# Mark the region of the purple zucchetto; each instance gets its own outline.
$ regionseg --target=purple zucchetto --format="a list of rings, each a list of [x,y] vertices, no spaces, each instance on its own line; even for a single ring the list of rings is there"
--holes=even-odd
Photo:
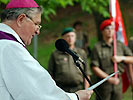
[[[37,3],[33,0],[12,0],[7,4],[6,9],[15,8],[35,8],[39,7]]]

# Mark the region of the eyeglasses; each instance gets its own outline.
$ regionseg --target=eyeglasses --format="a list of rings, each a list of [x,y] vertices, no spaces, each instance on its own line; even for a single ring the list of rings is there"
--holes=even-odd
[[[27,15],[25,16],[30,19],[35,25],[36,26],[40,27],[39,28],[39,30],[43,27],[41,25],[34,22],[32,18]]]

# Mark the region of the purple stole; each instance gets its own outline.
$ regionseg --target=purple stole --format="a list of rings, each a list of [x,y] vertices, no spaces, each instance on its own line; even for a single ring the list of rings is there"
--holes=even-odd
[[[9,34],[8,34],[5,32],[0,31],[0,40],[3,39],[5,39],[15,41],[21,44],[23,44],[19,42],[13,35]],[[26,48],[24,45],[23,46]]]

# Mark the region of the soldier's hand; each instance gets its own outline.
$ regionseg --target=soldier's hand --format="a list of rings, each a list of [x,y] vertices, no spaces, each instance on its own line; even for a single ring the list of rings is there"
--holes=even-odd
[[[126,59],[124,56],[113,56],[112,58],[113,62],[117,62],[117,63],[121,62]]]
[[[77,96],[78,94],[79,100],[89,100],[93,92],[93,90],[87,91],[89,90],[80,90],[76,92]]]
[[[118,85],[120,82],[119,78],[111,77],[109,80],[108,78],[108,82],[115,85]]]

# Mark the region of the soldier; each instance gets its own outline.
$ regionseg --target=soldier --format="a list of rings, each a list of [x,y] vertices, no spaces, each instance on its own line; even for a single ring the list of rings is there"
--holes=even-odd
[[[103,21],[100,26],[100,29],[102,33],[103,39],[104,40],[100,41],[96,44],[95,45],[92,52],[91,61],[91,67],[93,71],[96,76],[96,80],[98,81],[106,77],[110,74],[114,72],[114,64],[112,60],[113,54],[113,41],[114,27],[111,23],[113,22],[109,19]],[[102,98],[102,100],[121,100],[122,98],[122,88],[121,77],[121,73],[124,71],[124,67],[126,65],[122,62],[120,63],[118,63],[118,69],[120,72],[118,76],[119,77],[111,77],[108,81],[104,83],[100,86],[97,89],[100,94]],[[131,56],[132,54],[132,53],[128,47],[125,47],[125,45],[119,41],[117,41],[117,55],[122,55]],[[132,67],[130,63],[128,68]],[[133,76],[129,76],[132,77],[133,77]]]
[[[83,31],[82,26],[82,22],[81,21],[77,21],[73,24],[73,28],[75,29],[76,36],[76,40],[75,45],[76,47],[84,49],[88,57],[90,57],[91,51],[90,47],[89,46],[89,42],[87,34]]]
[[[56,81],[57,85],[67,92],[74,92],[80,89],[86,88],[85,89],[89,87],[89,85],[87,81],[85,79],[85,82],[82,74],[78,68],[76,66],[73,59],[69,54],[56,50],[51,54],[51,56],[49,62],[48,70],[49,72],[52,76],[55,81]],[[84,50],[80,48],[76,48],[74,44],[75,44],[76,35],[73,28],[69,27],[71,28],[65,28],[63,32],[62,33],[62,39],[67,40],[65,41],[69,44],[70,48],[71,49],[76,53],[85,61],[86,65],[86,67],[81,66],[83,67],[81,68],[83,68],[85,72],[88,76],[89,78],[88,64],[87,60],[87,56]]]

